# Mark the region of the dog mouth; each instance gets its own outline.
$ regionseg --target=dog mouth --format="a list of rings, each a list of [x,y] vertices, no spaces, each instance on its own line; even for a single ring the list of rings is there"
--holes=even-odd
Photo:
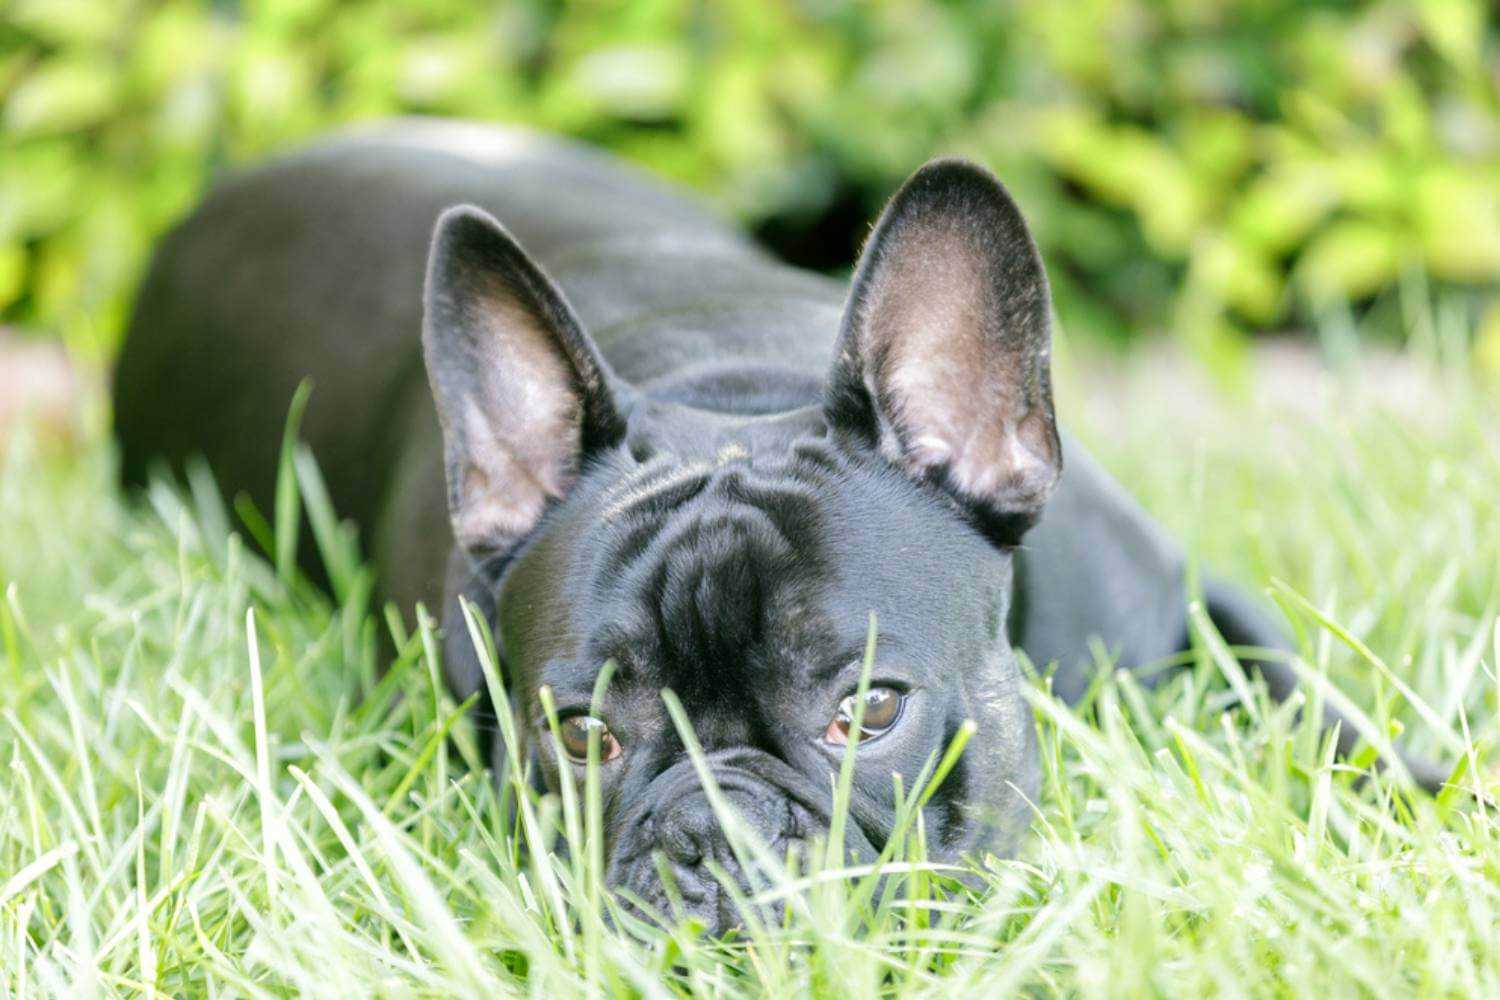
[[[831,791],[820,793],[814,783],[779,760],[757,751],[735,750],[708,754],[707,765],[717,795],[709,795],[690,760],[680,761],[652,781],[639,807],[618,818],[605,876],[626,911],[651,923],[673,925],[691,917],[717,937],[742,924],[747,904],[769,919],[780,920],[783,902],[760,907],[753,901],[762,890],[772,887],[790,863],[801,866],[811,845],[829,836],[834,803]],[[882,834],[873,837],[851,811],[844,838],[845,854],[866,862],[878,856]],[[715,799],[729,811],[727,828]]]

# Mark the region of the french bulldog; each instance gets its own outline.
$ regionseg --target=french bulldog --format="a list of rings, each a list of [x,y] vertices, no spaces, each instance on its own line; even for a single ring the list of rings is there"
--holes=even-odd
[[[659,693],[677,693],[727,801],[776,852],[828,831],[832,778],[861,715],[848,844],[856,855],[877,855],[895,822],[894,773],[909,781],[972,719],[973,739],[924,812],[931,853],[1012,852],[1029,824],[1038,788],[1037,747],[1017,652],[1052,671],[1053,690],[1076,700],[1091,681],[1098,643],[1122,670],[1157,664],[1189,645],[1183,552],[1055,422],[1049,370],[1052,314],[1046,270],[1020,211],[997,178],[971,162],[937,159],[917,171],[883,209],[848,283],[784,266],[692,200],[585,146],[499,128],[442,121],[403,121],[335,137],[221,183],[160,245],[135,307],[115,379],[116,422],[126,479],[141,482],[152,459],[204,455],[225,489],[245,491],[264,511],[272,502],[280,428],[299,382],[315,384],[302,426],[338,510],[361,526],[387,597],[443,606],[445,679],[459,700],[484,688],[459,602],[472,602],[494,630],[524,752],[545,788],[581,767],[591,734],[599,746],[608,881],[665,911],[657,858],[668,865],[687,909],[718,931],[737,919],[712,866],[743,876]],[[1211,578],[1201,597],[1224,639],[1240,648],[1288,650],[1287,639],[1251,599]],[[1279,698],[1297,684],[1288,665],[1268,654],[1248,660]],[[871,613],[878,624],[870,683],[861,712],[855,701]],[[548,686],[561,720],[560,754],[538,700]],[[600,705],[590,706],[596,678],[606,660],[617,666]],[[493,730],[493,706],[483,698],[480,729]],[[1430,786],[1442,773],[1410,764]]]

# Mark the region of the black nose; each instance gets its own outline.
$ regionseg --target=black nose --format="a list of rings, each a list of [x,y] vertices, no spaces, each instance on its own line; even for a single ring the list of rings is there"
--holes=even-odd
[[[733,853],[721,823],[704,793],[682,795],[656,814],[654,831],[658,846],[678,867],[698,867],[707,859],[727,865],[733,861]],[[778,852],[784,850],[790,839],[799,835],[798,809],[784,795],[768,789],[725,788],[723,792],[725,799],[744,824]]]
[[[638,899],[642,916],[667,921],[690,917],[711,935],[722,935],[744,920],[737,899],[748,900],[762,919],[778,919],[783,902],[757,902],[756,895],[774,876],[758,871],[758,851],[751,849],[743,866],[691,763],[685,760],[671,766],[653,781],[646,809],[625,820],[611,842],[608,882],[622,891],[622,903],[628,908]],[[807,780],[784,763],[758,751],[735,749],[714,751],[709,757],[717,790],[738,822],[731,823],[750,840],[767,848],[774,863],[802,850],[806,839],[827,829],[827,821],[816,800],[798,793]]]
[[[657,848],[667,861],[676,893],[687,913],[697,918],[712,935],[722,935],[742,921],[730,894],[720,882],[723,877],[748,889],[745,876],[726,835],[706,796],[700,793],[684,795],[656,814],[653,833]],[[727,793],[731,805],[769,841],[785,841],[787,830],[778,826],[766,830],[759,821],[766,805],[743,795]]]
[[[711,854],[714,839],[718,834],[718,823],[706,801],[701,801],[701,808],[693,808],[691,803],[684,803],[666,813],[658,822],[658,843],[669,859],[677,866],[696,867],[701,864],[706,854]]]

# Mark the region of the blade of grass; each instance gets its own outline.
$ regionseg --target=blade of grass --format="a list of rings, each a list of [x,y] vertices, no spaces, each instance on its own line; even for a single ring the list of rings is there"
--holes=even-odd
[[[293,581],[295,571],[300,519],[300,499],[295,464],[295,456],[302,420],[312,389],[311,379],[304,379],[294,391],[284,429],[277,475],[275,499],[275,562],[277,575],[285,585]]]

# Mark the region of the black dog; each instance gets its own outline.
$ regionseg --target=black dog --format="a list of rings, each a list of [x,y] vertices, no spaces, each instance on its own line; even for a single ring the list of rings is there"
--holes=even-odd
[[[734,871],[731,855],[658,693],[669,687],[683,700],[725,795],[776,850],[827,829],[832,775],[847,741],[870,611],[880,628],[853,795],[851,847],[872,855],[893,825],[893,771],[911,780],[969,718],[979,729],[925,816],[936,854],[1010,850],[1027,826],[1038,774],[1033,729],[1013,648],[1055,668],[1055,690],[1075,698],[1087,684],[1094,640],[1129,668],[1161,661],[1188,643],[1182,553],[1055,424],[1049,377],[1050,305],[1046,273],[1018,209],[995,178],[968,162],[936,161],[918,171],[884,210],[849,286],[781,265],[687,201],[586,148],[483,127],[428,121],[339,138],[226,183],[164,241],[141,293],[119,368],[115,405],[127,477],[140,480],[149,458],[204,453],[223,484],[270,504],[279,429],[295,386],[309,375],[317,385],[303,425],[340,511],[364,526],[386,593],[403,603],[443,600],[447,680],[462,699],[483,683],[457,603],[466,596],[492,619],[528,749],[548,786],[582,757],[591,729],[600,736],[610,881],[662,903],[652,852],[663,851],[690,906],[713,927],[733,919],[708,860]],[[1243,597],[1210,581],[1206,607],[1230,644],[1285,649],[1283,636]],[[568,760],[557,759],[537,700],[542,684],[555,692]],[[595,676],[608,659],[619,665],[601,708],[588,714]],[[1279,697],[1296,684],[1285,664],[1256,664]]]

